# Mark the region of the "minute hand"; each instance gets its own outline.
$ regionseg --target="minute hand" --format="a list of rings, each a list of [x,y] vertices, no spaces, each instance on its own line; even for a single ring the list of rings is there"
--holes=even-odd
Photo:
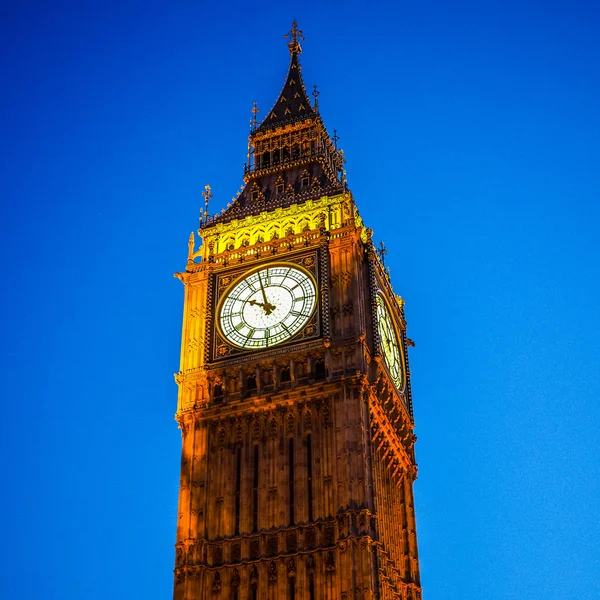
[[[262,279],[259,274],[259,282],[264,302],[263,308],[265,312],[266,315],[269,315],[276,307],[268,302],[265,291],[262,281]]]
[[[262,281],[262,279],[259,274],[259,282],[263,298],[265,305],[269,304],[268,303],[268,302],[265,291]]]

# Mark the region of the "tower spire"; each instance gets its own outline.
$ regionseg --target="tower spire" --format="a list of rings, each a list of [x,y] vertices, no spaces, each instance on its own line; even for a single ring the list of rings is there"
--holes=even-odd
[[[214,220],[210,220],[208,226],[245,215],[263,212],[266,206],[286,205],[320,197],[326,193],[339,193],[348,189],[343,175],[343,156],[337,147],[337,136],[332,141],[319,114],[318,101],[319,93],[315,85],[312,95],[314,103],[310,100],[302,76],[299,55],[302,51],[300,44],[304,37],[295,19],[290,30],[285,36],[290,54],[289,67],[285,81],[276,102],[259,124],[257,117],[259,108],[255,102],[250,119],[247,160],[244,166],[244,185],[235,202]]]
[[[291,31],[284,36],[289,40],[287,43],[291,58],[287,77],[277,101],[269,113],[255,131],[260,132],[293,122],[316,117],[316,112],[310,101],[303,81],[299,59],[299,55],[302,51],[300,41],[305,39],[297,25],[297,21],[293,20]]]

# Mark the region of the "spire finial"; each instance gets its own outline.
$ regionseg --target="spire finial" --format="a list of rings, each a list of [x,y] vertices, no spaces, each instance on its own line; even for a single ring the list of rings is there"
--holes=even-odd
[[[188,244],[188,256],[187,263],[192,265],[193,261],[193,256],[194,252],[195,240],[194,232],[191,232],[189,237]]]
[[[382,265],[385,266],[385,256],[388,252],[385,245],[383,241],[381,241],[378,249],[377,252],[379,255]]]
[[[208,211],[209,201],[212,197],[211,189],[210,185],[206,185],[205,190],[201,193],[205,200],[205,207],[204,211],[200,210],[200,227],[206,221],[208,220]]]
[[[300,54],[302,51],[298,38],[301,40],[305,39],[302,34],[303,32],[297,28],[297,22],[294,18],[292,25],[292,30],[284,36],[291,41],[288,41],[288,47],[291,54]]]
[[[251,111],[253,115],[252,120],[252,128],[253,132],[256,128],[257,124],[257,116],[260,111],[259,110],[257,106],[257,101],[254,101],[252,110]]]
[[[315,110],[318,110],[318,97],[320,93],[317,89],[317,85],[316,84],[312,87],[314,87],[312,94],[312,95],[314,98],[314,106]]]
[[[336,151],[338,148],[337,142],[338,142],[340,138],[339,137],[337,134],[337,130],[335,128],[333,131],[334,134],[332,138]]]

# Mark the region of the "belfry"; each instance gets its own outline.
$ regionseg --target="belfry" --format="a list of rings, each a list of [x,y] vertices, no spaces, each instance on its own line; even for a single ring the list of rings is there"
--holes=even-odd
[[[287,40],[291,58],[287,77],[275,105],[259,125],[254,108],[243,189],[221,214],[209,215],[210,187],[205,190],[206,209],[201,210],[200,243],[190,234],[186,269],[177,275],[185,289],[177,418],[183,437],[174,583],[174,600],[258,599],[323,600],[354,599],[421,600],[413,490],[416,474],[411,393],[404,302],[395,294],[369,229],[363,224],[345,177],[343,154],[320,119],[316,87],[311,102],[304,86],[299,59],[302,36],[295,21]]]

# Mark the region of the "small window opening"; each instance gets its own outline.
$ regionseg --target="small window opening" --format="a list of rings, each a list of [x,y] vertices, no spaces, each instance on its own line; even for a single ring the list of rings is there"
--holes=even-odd
[[[238,446],[236,449],[236,472],[235,495],[235,535],[239,535],[240,531],[240,509],[241,487],[241,448]]]
[[[289,486],[289,524],[294,526],[295,522],[295,498],[294,475],[294,439],[292,436],[289,440]]]
[[[323,360],[318,360],[315,364],[315,378],[318,382],[319,381],[326,379],[326,372],[325,361]]]
[[[250,375],[247,377],[246,388],[247,392],[249,395],[254,393],[257,389],[256,375]]]
[[[307,459],[308,467],[307,471],[308,479],[308,518],[309,522],[313,522],[313,487],[312,483],[313,479],[312,466],[312,441],[311,434],[308,434],[306,438],[307,452]]]
[[[218,403],[222,402],[223,398],[223,386],[220,384],[216,384],[213,389],[213,402]]]
[[[258,531],[258,501],[259,479],[259,448],[258,444],[254,444],[254,465],[253,488],[253,530],[254,532]]]
[[[288,367],[284,367],[281,369],[280,376],[280,381],[281,383],[290,382],[291,380],[290,368]]]

